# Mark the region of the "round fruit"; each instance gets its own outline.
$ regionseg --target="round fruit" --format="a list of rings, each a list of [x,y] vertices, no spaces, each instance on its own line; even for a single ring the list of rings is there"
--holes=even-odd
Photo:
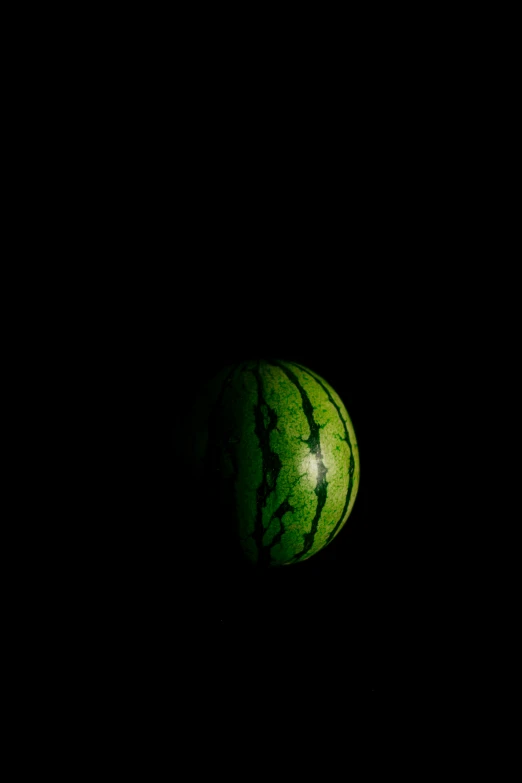
[[[343,402],[329,384],[314,372],[293,362],[256,360],[244,362],[224,370],[211,383],[196,415],[197,426],[192,431],[193,456],[210,466],[210,477],[218,482],[212,485],[215,504],[223,502],[234,522],[243,553],[256,565],[286,565],[304,561],[330,543],[343,527],[351,512],[357,494],[360,472],[358,447],[352,423]],[[216,486],[220,488],[218,501]]]

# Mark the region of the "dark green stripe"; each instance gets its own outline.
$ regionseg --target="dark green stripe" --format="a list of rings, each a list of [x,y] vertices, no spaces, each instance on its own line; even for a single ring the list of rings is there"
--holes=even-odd
[[[274,546],[280,543],[282,536],[285,531],[285,528],[282,522],[282,518],[287,511],[292,512],[294,511],[294,508],[289,501],[287,497],[279,506],[276,510],[272,515],[267,527],[267,531],[274,518],[279,519],[280,524],[280,528],[279,532],[275,535],[269,546],[271,551]]]
[[[282,465],[279,455],[270,448],[270,434],[277,426],[277,415],[274,409],[269,406],[264,397],[262,380],[260,375],[258,362],[256,368],[251,371],[256,379],[258,390],[258,398],[257,403],[254,407],[255,423],[255,433],[258,439],[262,457],[262,478],[261,483],[256,492],[256,519],[253,537],[258,550],[258,565],[265,565],[269,563],[271,547],[263,545],[263,538],[267,528],[263,527],[262,513],[272,489],[276,484]],[[268,422],[266,427],[262,409],[263,404],[268,412]]]
[[[274,518],[278,518],[280,522],[280,529],[269,545],[271,553],[273,547],[281,541],[282,536],[285,531],[285,526],[283,525],[282,518],[287,511],[294,512],[294,508],[288,499],[294,488],[306,474],[306,472],[297,477],[297,478],[290,487],[286,497],[272,514],[266,528],[268,530]]]
[[[317,505],[310,532],[305,534],[303,549],[292,558],[292,562],[297,560],[307,553],[312,548],[320,517],[326,501],[328,483],[326,479],[327,468],[324,463],[320,446],[320,434],[321,425],[318,425],[313,416],[313,407],[306,392],[293,371],[273,359],[270,363],[282,370],[299,391],[302,400],[303,410],[309,426],[310,432],[308,439],[303,439],[312,454],[316,457],[318,470],[316,484],[314,491],[317,497]]]
[[[344,507],[341,515],[338,521],[328,536],[327,543],[331,540],[339,528],[346,513],[350,500],[353,487],[353,481],[355,466],[355,461],[352,444],[350,440],[349,431],[339,408],[329,391],[315,374],[306,368],[296,363],[293,363],[302,371],[314,379],[323,389],[326,393],[330,401],[336,409],[345,431],[345,437],[343,440],[348,443],[350,450],[349,479],[347,494]]]

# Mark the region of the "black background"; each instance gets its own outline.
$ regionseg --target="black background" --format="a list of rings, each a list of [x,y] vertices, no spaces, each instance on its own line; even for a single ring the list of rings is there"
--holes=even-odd
[[[465,409],[455,377],[469,359],[463,334],[455,329],[465,301],[455,260],[473,228],[472,202],[459,192],[464,170],[456,138],[431,122],[429,102],[395,95],[383,69],[376,81],[368,74],[345,104],[320,84],[321,111],[310,113],[307,91],[289,101],[281,88],[276,111],[273,96],[262,97],[249,83],[229,94],[208,77],[205,93],[188,86],[188,94],[166,103],[162,89],[146,84],[147,111],[129,115],[129,125],[103,139],[103,176],[96,183],[90,214],[97,232],[85,232],[89,254],[119,259],[118,271],[100,275],[101,308],[109,324],[94,312],[91,321],[103,347],[90,388],[107,424],[100,442],[102,486],[112,492],[91,529],[110,588],[106,602],[106,621],[142,673],[142,687],[177,687],[180,667],[210,689],[222,683],[279,696],[316,689],[360,689],[369,693],[405,682],[431,683],[450,662],[464,594],[457,576],[459,546],[465,537],[455,497],[455,450],[448,453],[450,422]],[[338,391],[352,418],[360,449],[361,483],[352,514],[334,543],[305,563],[260,575],[229,559],[220,532],[228,526],[215,510],[206,486],[190,483],[178,434],[181,421],[200,384],[229,361],[266,356],[298,361],[323,376]]]
[[[422,692],[451,682],[481,687],[489,659],[475,675],[477,656],[497,639],[485,619],[494,616],[512,590],[493,591],[506,555],[492,552],[492,530],[504,520],[498,509],[486,514],[485,505],[502,498],[507,482],[492,479],[500,448],[493,431],[501,410],[489,398],[488,378],[498,386],[493,358],[510,327],[503,311],[501,340],[492,331],[492,305],[503,306],[510,279],[492,269],[508,252],[500,246],[513,205],[490,208],[504,190],[491,174],[512,167],[502,159],[503,140],[492,142],[488,128],[505,99],[486,61],[463,54],[463,69],[454,66],[438,41],[430,54],[419,32],[414,53],[383,29],[388,49],[376,40],[373,20],[363,37],[353,24],[346,43],[320,54],[311,39],[302,39],[303,54],[281,63],[263,48],[248,64],[249,36],[242,37],[245,54],[226,47],[212,29],[213,52],[194,30],[197,43],[179,47],[166,24],[166,44],[158,45],[157,26],[150,38],[123,35],[118,19],[117,32],[108,31],[109,65],[90,44],[80,70],[57,58],[58,79],[45,80],[27,148],[39,157],[30,189],[42,221],[23,230],[38,240],[38,257],[65,256],[63,268],[57,267],[50,287],[69,312],[64,316],[43,296],[45,321],[56,320],[56,338],[44,343],[46,356],[67,337],[61,380],[35,373],[30,392],[51,391],[67,430],[64,471],[49,457],[48,444],[57,440],[50,407],[41,411],[50,433],[38,443],[66,513],[63,529],[54,524],[55,505],[40,503],[36,520],[58,563],[41,554],[45,581],[55,580],[57,601],[44,599],[44,622],[58,605],[61,644],[56,658],[75,703],[93,703],[95,727],[106,717],[110,743],[117,728],[133,723],[170,748],[178,724],[197,736],[208,717],[211,736],[223,734],[236,756],[238,724],[244,723],[255,761],[291,727],[289,709],[326,696],[328,709],[315,712],[295,745],[280,743],[290,757],[307,758],[318,728],[326,728],[328,752],[335,743],[333,724],[342,732],[339,748],[346,748],[345,713],[349,694],[403,693],[409,685]],[[352,418],[360,449],[361,483],[351,516],[334,543],[305,563],[264,573],[253,571],[229,555],[228,521],[215,509],[210,489],[187,474],[180,426],[200,384],[226,363],[258,356],[295,360],[322,375],[338,391]],[[271,710],[268,723],[253,736],[249,715]],[[49,85],[69,73],[70,85],[52,98]],[[30,649],[38,654],[50,638],[48,628]],[[489,278],[502,279],[492,304]],[[86,687],[88,699],[79,698],[78,684]],[[489,107],[486,88],[496,95]]]
[[[123,336],[110,355],[125,381],[114,401],[114,417],[120,421],[124,459],[115,469],[120,485],[109,527],[108,566],[113,587],[110,622],[144,666],[155,687],[176,687],[173,661],[181,658],[196,687],[223,687],[241,692],[253,676],[257,687],[282,697],[288,692],[363,690],[368,694],[406,679],[429,677],[434,644],[440,645],[440,613],[446,611],[448,552],[439,568],[445,523],[437,518],[441,505],[438,462],[430,443],[441,423],[432,411],[438,388],[434,369],[439,349],[425,319],[412,322],[414,308],[406,304],[396,268],[388,272],[364,256],[364,236],[354,248],[340,236],[336,246],[299,242],[289,258],[280,250],[243,252],[228,262],[226,252],[209,242],[207,263],[180,259],[177,271],[147,282],[150,304],[127,316]],[[360,449],[361,482],[350,520],[332,544],[305,563],[259,574],[230,555],[229,525],[203,483],[190,481],[180,436],[184,417],[200,385],[228,362],[266,355],[296,360],[325,377],[341,396],[352,418]],[[288,672],[275,685],[278,671]],[[275,248],[279,233],[270,240]]]
[[[441,268],[433,260],[442,235],[432,223],[425,202],[402,185],[386,196],[393,184],[374,159],[371,177],[365,164],[373,150],[355,145],[357,177],[310,174],[303,183],[281,192],[285,166],[273,163],[274,178],[253,164],[248,188],[211,176],[203,158],[199,170],[214,184],[193,195],[194,177],[187,175],[173,200],[165,187],[138,199],[139,209],[121,217],[132,261],[107,285],[111,330],[101,336],[108,379],[117,376],[115,387],[101,375],[96,395],[111,423],[103,437],[102,460],[110,462],[104,480],[116,497],[98,524],[115,603],[108,614],[130,649],[149,660],[156,677],[169,676],[175,657],[203,659],[197,670],[207,683],[221,683],[224,667],[239,690],[254,670],[268,688],[272,674],[292,660],[292,690],[320,678],[325,689],[333,676],[337,688],[374,689],[429,668],[441,615],[447,611],[448,551],[440,558],[451,522],[440,510],[452,491],[441,473],[441,438],[452,361],[445,349],[444,327],[451,317],[451,295],[445,297],[443,317],[438,289]],[[334,543],[305,563],[260,576],[232,563],[218,546],[227,524],[213,508],[205,486],[190,484],[176,432],[200,384],[229,361],[266,356],[295,360],[322,375],[338,392],[351,415],[360,448],[361,483],[352,514]],[[369,188],[373,176],[388,184]]]

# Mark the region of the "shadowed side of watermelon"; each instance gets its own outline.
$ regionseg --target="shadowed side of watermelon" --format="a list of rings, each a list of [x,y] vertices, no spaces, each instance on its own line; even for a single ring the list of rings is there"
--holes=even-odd
[[[352,423],[342,400],[325,380],[310,370],[296,363],[277,360],[247,361],[225,369],[208,385],[205,393],[198,401],[191,426],[192,465],[213,499],[220,520],[231,521],[246,559],[260,566],[288,565],[306,560],[330,543],[346,523],[356,498],[360,473],[358,447]]]

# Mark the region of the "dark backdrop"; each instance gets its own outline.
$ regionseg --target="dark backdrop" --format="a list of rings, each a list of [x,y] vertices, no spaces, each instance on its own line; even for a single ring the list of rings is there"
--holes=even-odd
[[[354,51],[359,32],[352,28],[346,61],[317,71],[314,57],[297,58],[290,78],[276,65],[268,78],[265,53],[260,57],[257,76],[232,54],[228,74],[218,68],[222,54],[206,63],[193,49],[190,60],[171,41],[149,58],[130,36],[133,58],[116,56],[116,77],[109,80],[104,66],[91,99],[74,84],[79,106],[62,127],[69,179],[83,194],[78,200],[66,178],[62,193],[71,213],[55,214],[71,266],[80,269],[80,285],[65,292],[72,309],[85,296],[86,362],[74,336],[70,353],[81,358],[81,402],[73,413],[82,422],[80,444],[93,444],[79,473],[86,486],[72,498],[80,507],[80,524],[73,518],[64,540],[76,539],[59,559],[87,563],[81,578],[85,612],[72,597],[71,615],[78,618],[87,661],[82,674],[102,671],[104,698],[118,682],[118,702],[136,706],[146,722],[166,713],[170,727],[181,695],[195,693],[195,710],[207,709],[216,688],[222,713],[228,695],[240,692],[255,708],[271,702],[283,709],[298,696],[331,695],[336,708],[313,723],[329,722],[350,689],[372,693],[411,685],[423,689],[450,677],[461,682],[484,639],[483,607],[492,607],[490,533],[500,516],[484,514],[482,505],[504,491],[489,475],[497,457],[490,428],[498,412],[482,399],[498,342],[492,337],[489,294],[480,290],[502,253],[497,245],[503,233],[485,207],[500,191],[488,185],[481,128],[485,128],[484,80],[475,78],[478,110],[472,114],[471,81],[448,65],[447,79],[441,81],[439,47],[431,59],[431,76],[405,51],[401,69],[395,36],[389,36],[391,55],[375,56],[380,43]],[[227,362],[255,356],[292,358],[324,376],[340,394],[352,418],[360,449],[361,483],[352,514],[335,542],[304,564],[257,575],[228,558],[221,533],[228,525],[213,508],[209,487],[188,481],[178,429],[200,383]],[[463,645],[472,617],[481,631]]]
[[[369,693],[426,664],[426,633],[433,619],[433,533],[435,491],[426,443],[437,425],[427,412],[434,393],[426,367],[437,355],[425,321],[412,326],[412,310],[398,293],[397,271],[364,256],[364,247],[339,241],[336,248],[299,242],[288,258],[271,239],[272,250],[253,249],[227,258],[226,248],[210,243],[203,257],[178,255],[167,273],[147,283],[128,316],[119,349],[113,352],[115,363],[123,367],[124,391],[115,401],[114,415],[122,421],[125,456],[120,498],[110,522],[110,564],[117,604],[113,620],[152,666],[151,677],[176,681],[180,656],[197,682],[201,676],[210,688],[226,681],[241,690],[252,676],[259,686],[280,692],[332,688],[361,688]],[[298,361],[326,378],[343,399],[352,419],[360,448],[361,483],[349,522],[330,546],[303,564],[259,574],[227,555],[227,524],[204,483],[189,481],[179,432],[200,384],[229,362],[257,356],[274,356]]]
[[[111,236],[91,249],[120,259],[117,272],[101,276],[100,288],[109,313],[110,329],[99,328],[105,364],[95,390],[108,424],[103,440],[104,484],[116,490],[112,505],[104,504],[94,527],[113,590],[107,617],[159,679],[178,676],[177,655],[209,682],[221,683],[226,669],[235,684],[256,681],[255,688],[273,688],[272,677],[283,692],[318,687],[371,688],[433,675],[433,661],[448,656],[456,513],[449,501],[456,488],[448,479],[451,459],[446,414],[457,398],[453,370],[466,355],[448,347],[448,335],[459,301],[453,262],[455,257],[453,193],[443,176],[450,159],[429,154],[431,140],[420,130],[409,135],[367,110],[363,95],[355,122],[335,113],[336,101],[310,126],[287,125],[278,132],[243,116],[233,135],[213,117],[189,113],[175,134],[160,116],[139,125],[144,134],[131,167],[119,145],[109,168],[123,193],[116,200],[107,182]],[[322,375],[339,393],[351,415],[360,448],[361,482],[353,512],[337,540],[306,563],[259,576],[230,561],[217,548],[225,522],[213,508],[207,486],[189,484],[177,430],[200,384],[227,362],[258,356],[294,359]]]

